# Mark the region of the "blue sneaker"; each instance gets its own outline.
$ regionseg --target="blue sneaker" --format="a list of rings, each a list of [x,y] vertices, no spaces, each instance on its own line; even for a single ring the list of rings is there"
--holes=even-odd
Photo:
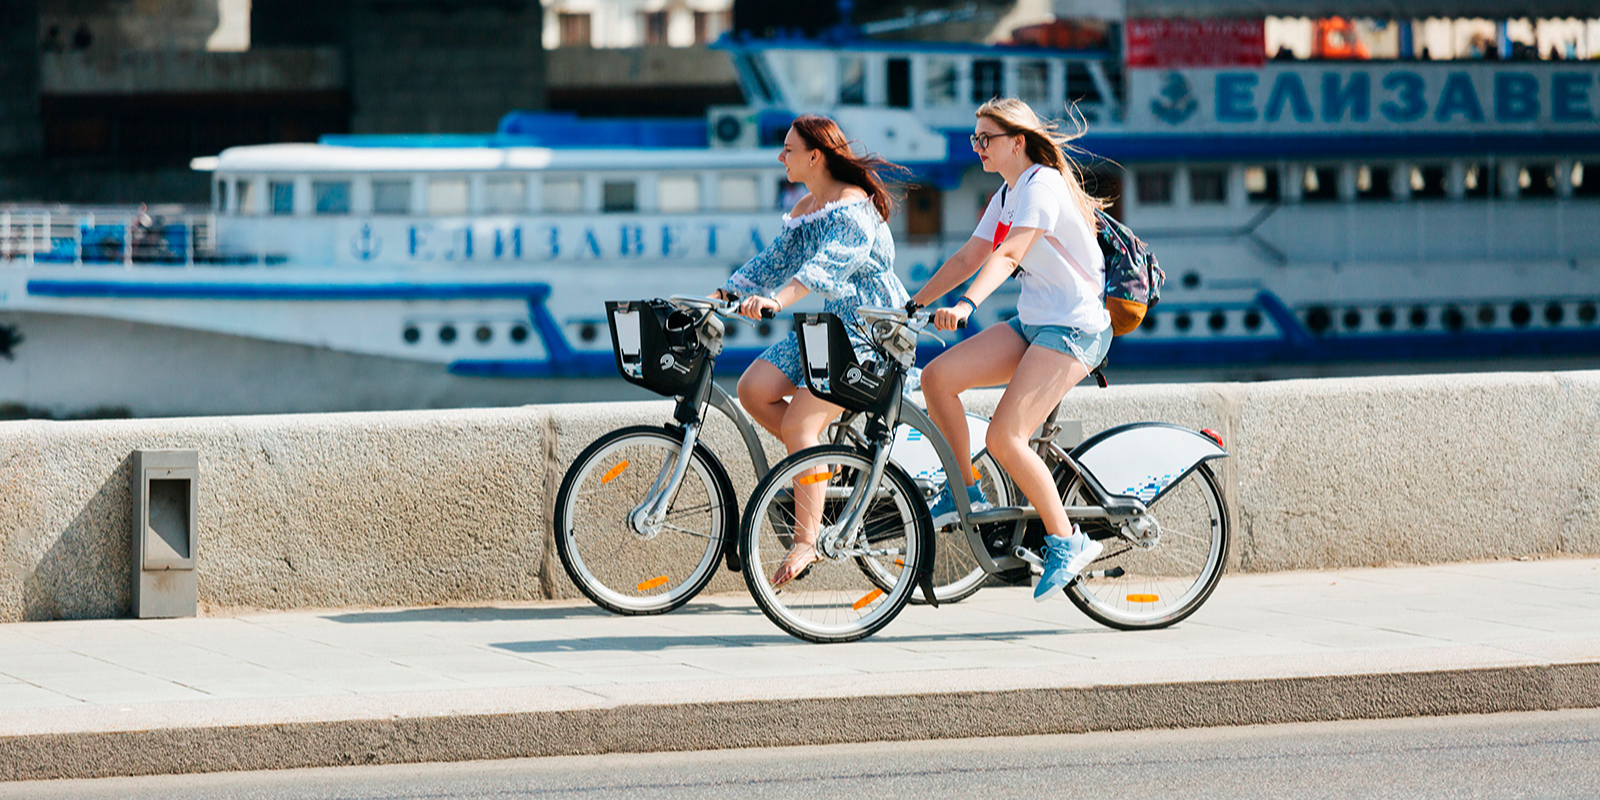
[[[930,507],[930,512],[936,529],[955,523],[960,519],[947,483],[935,497]],[[988,510],[993,507],[984,494],[980,485],[976,485],[966,487],[972,511]]]
[[[1038,603],[1048,600],[1066,587],[1103,551],[1104,547],[1100,542],[1092,540],[1075,527],[1071,537],[1044,536],[1046,555],[1043,572],[1035,589],[1034,598]]]

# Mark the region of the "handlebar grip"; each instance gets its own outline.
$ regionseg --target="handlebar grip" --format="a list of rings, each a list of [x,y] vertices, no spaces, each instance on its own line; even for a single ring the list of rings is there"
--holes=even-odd
[[[772,309],[763,307],[760,311],[760,316],[764,319],[773,319],[777,313]]]
[[[969,319],[967,318],[962,318],[957,321],[956,328],[959,329],[964,329],[968,327]]]

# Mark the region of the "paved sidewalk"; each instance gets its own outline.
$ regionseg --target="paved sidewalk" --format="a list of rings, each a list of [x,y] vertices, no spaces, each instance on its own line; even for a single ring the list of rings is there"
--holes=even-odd
[[[1099,628],[1064,600],[1035,605],[1026,589],[988,588],[965,602],[936,609],[914,606],[870,640],[844,645],[809,645],[781,633],[743,596],[706,597],[666,616],[618,618],[580,602],[475,607],[276,613],[180,620],[101,620],[0,625],[0,780],[29,778],[509,756],[1282,721],[1600,705],[1600,559],[1553,559],[1384,569],[1226,575],[1212,600],[1191,619],[1167,630],[1131,633]]]

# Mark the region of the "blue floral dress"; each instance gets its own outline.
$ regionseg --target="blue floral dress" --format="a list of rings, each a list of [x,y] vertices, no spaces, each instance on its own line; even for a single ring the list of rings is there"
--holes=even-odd
[[[741,296],[757,295],[770,297],[794,279],[824,299],[824,309],[842,318],[858,351],[870,347],[862,334],[866,327],[856,312],[860,306],[902,307],[909,301],[909,294],[892,269],[895,253],[892,235],[869,198],[832,202],[815,212],[796,218],[784,215],[784,228],[772,244],[736,271],[720,288]],[[774,365],[797,387],[805,386],[796,334],[792,332],[759,356]]]

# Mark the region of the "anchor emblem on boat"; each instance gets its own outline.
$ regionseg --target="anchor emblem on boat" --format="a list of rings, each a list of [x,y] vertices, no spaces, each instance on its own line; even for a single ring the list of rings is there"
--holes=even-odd
[[[351,248],[354,255],[362,261],[370,261],[381,252],[382,240],[373,234],[370,223],[364,223],[358,235],[352,242]]]
[[[1171,125],[1179,125],[1191,116],[1199,105],[1192,95],[1190,86],[1186,78],[1178,72],[1169,72],[1160,93],[1162,99],[1152,99],[1151,110],[1161,120]]]

